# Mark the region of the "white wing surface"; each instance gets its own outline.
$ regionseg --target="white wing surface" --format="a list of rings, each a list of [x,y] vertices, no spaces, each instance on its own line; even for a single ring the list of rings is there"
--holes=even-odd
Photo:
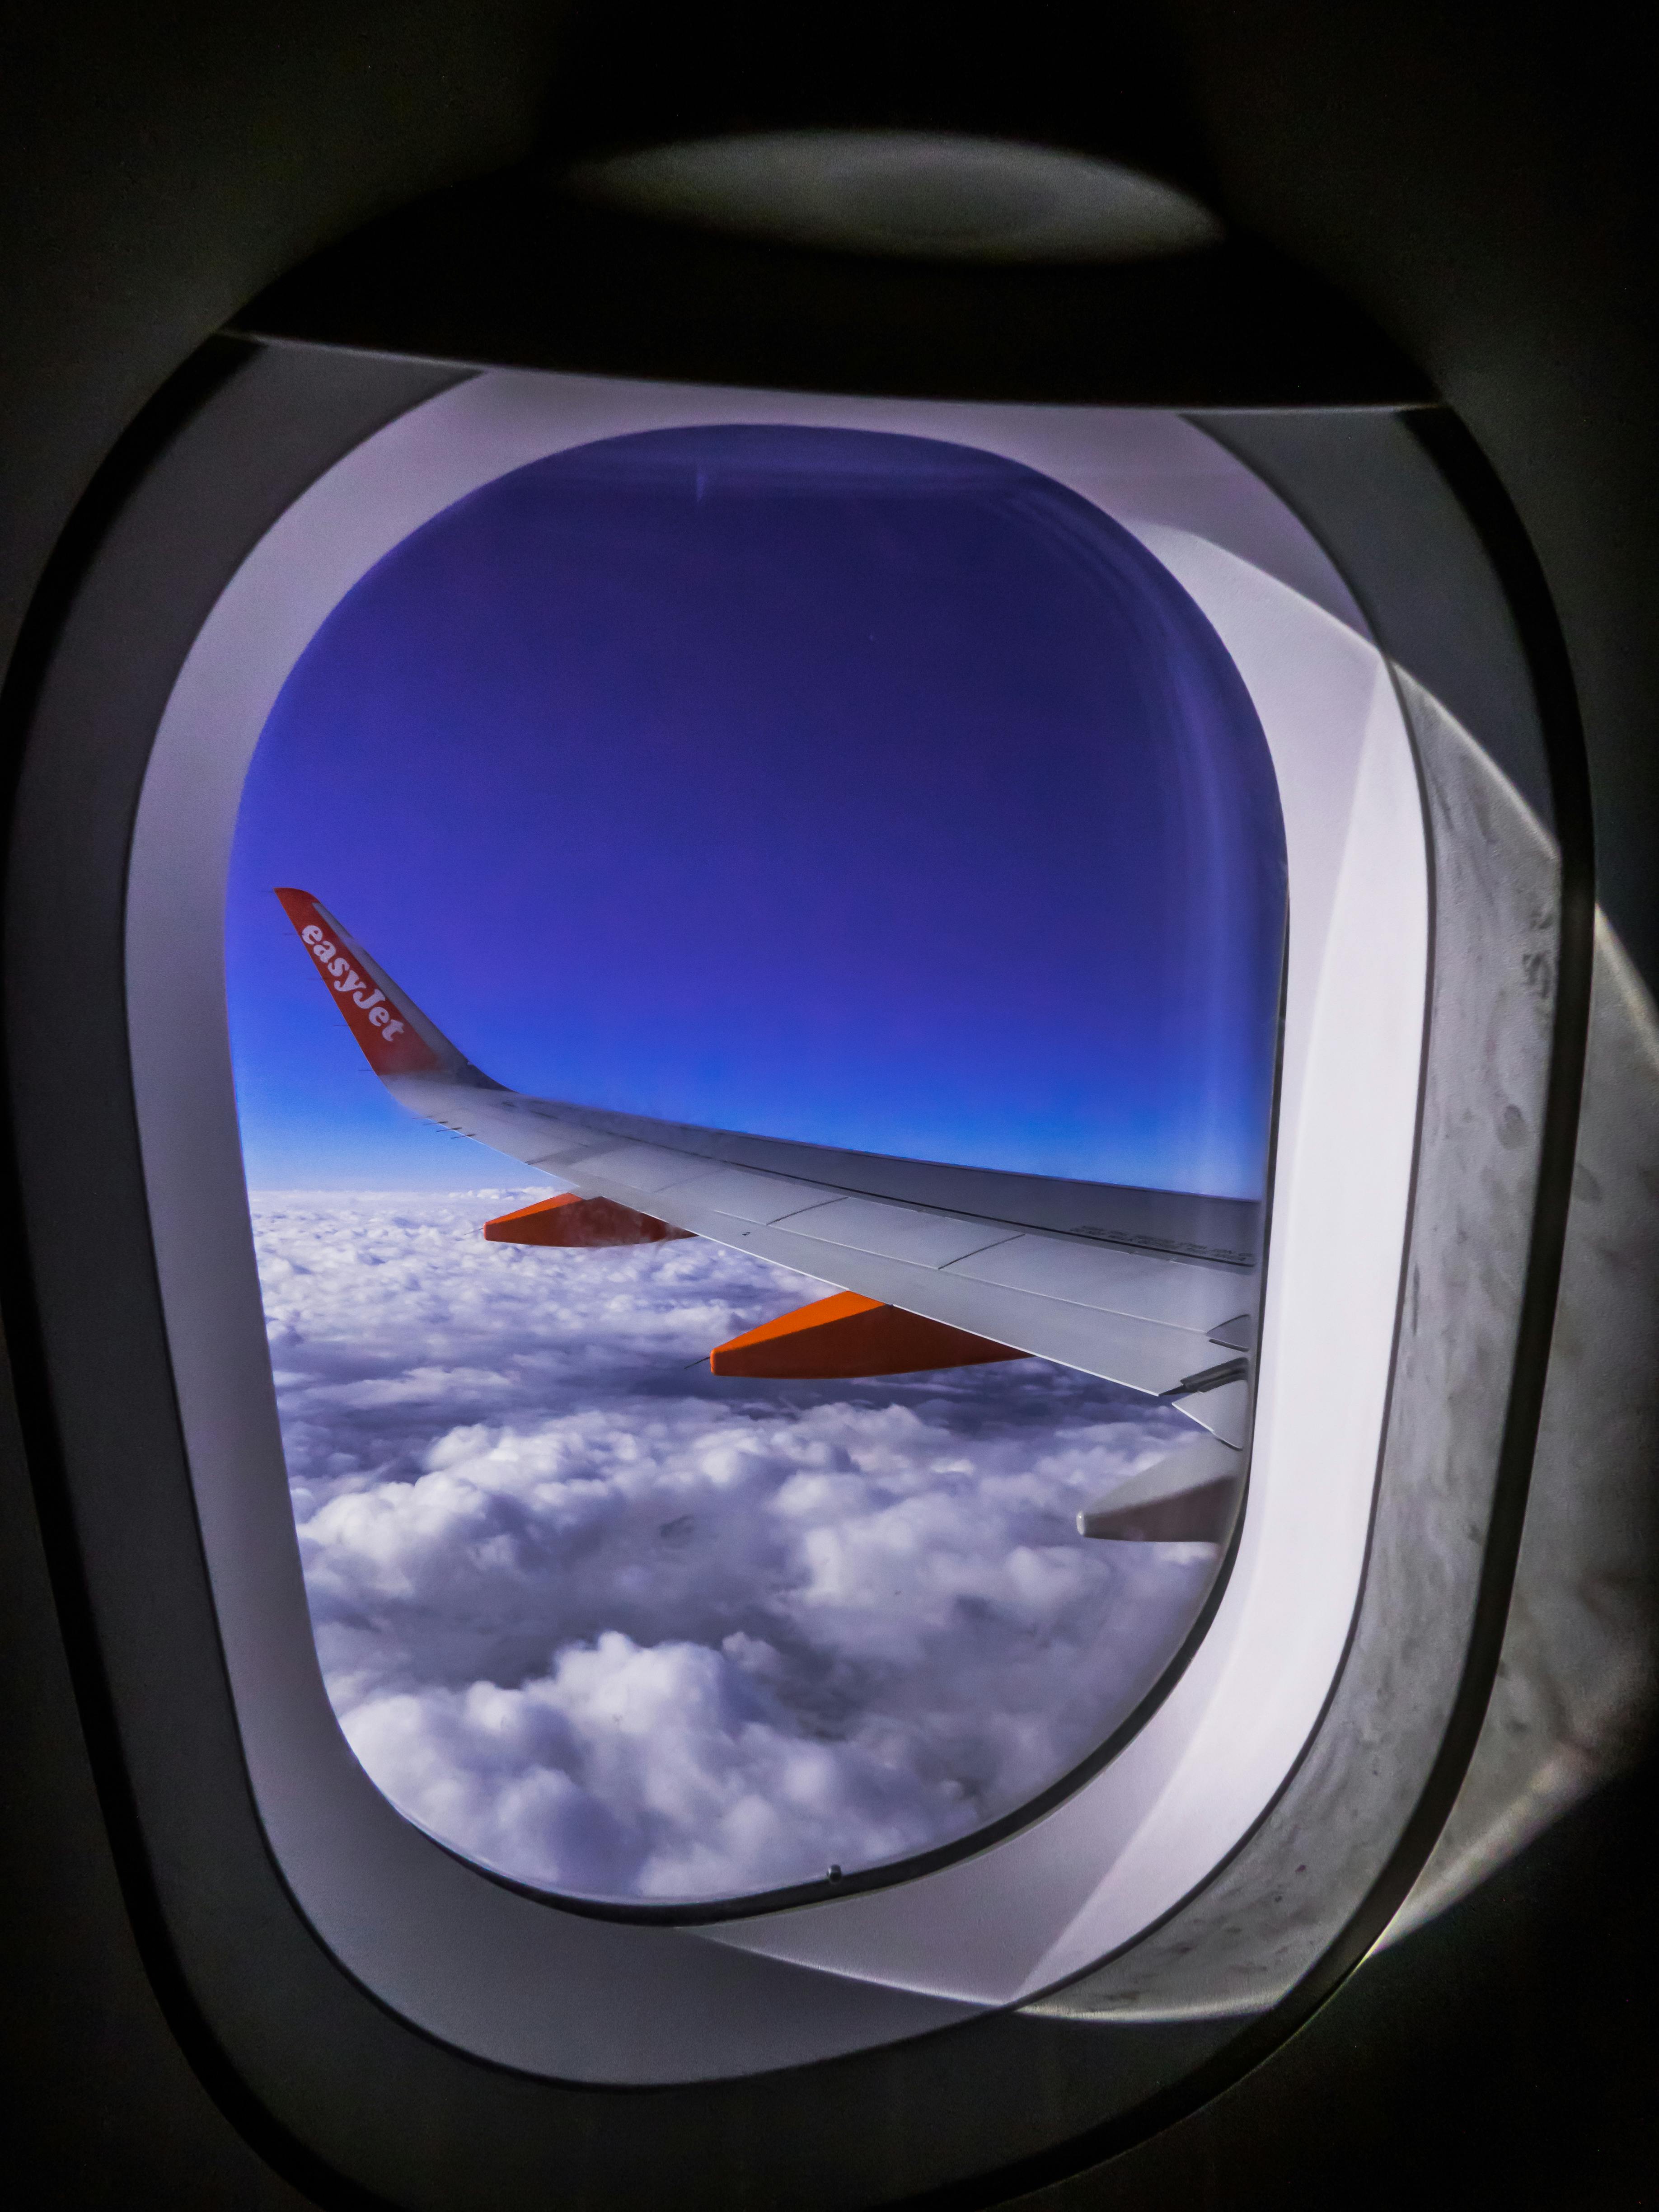
[[[1243,1445],[1248,1413],[1249,1358],[1260,1285],[1261,1207],[1252,1202],[1097,1184],[874,1155],[664,1121],[528,1096],[506,1089],[473,1066],[311,895],[287,889],[277,894],[376,1073],[408,1109],[541,1171],[579,1198],[603,1198],[738,1249],[751,1251],[853,1292],[1172,1401],[1231,1446]]]

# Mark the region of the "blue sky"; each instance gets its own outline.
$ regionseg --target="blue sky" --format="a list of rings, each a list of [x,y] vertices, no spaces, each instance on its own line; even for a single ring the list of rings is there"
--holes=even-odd
[[[1162,1188],[1254,1196],[1261,1188],[1284,916],[1283,836],[1267,750],[1241,680],[1198,608],[1134,539],[1079,498],[1020,465],[960,447],[885,434],[735,425],[612,439],[523,468],[456,504],[394,550],[341,604],[297,665],[268,721],[245,790],[228,902],[228,989],[245,1146],[253,1188],[465,1188],[525,1182],[529,1172],[410,1120],[371,1077],[270,892],[279,883],[312,890],[478,1063],[504,1083],[560,1098],[868,1149]]]

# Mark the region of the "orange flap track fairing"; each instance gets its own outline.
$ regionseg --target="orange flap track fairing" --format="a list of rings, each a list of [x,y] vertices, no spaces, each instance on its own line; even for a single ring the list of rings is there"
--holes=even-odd
[[[747,1332],[710,1352],[709,1366],[714,1375],[773,1379],[852,1379],[962,1366],[1025,1357],[1014,1348],[855,1293],[841,1292],[808,1304]]]
[[[692,1233],[603,1197],[584,1199],[565,1193],[486,1221],[482,1234],[489,1241],[568,1249],[603,1249],[649,1243],[689,1237]]]

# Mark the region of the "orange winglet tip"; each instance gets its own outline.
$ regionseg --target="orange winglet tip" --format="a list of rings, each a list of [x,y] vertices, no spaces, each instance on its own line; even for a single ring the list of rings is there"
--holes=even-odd
[[[855,1293],[842,1291],[796,1310],[717,1346],[708,1357],[714,1375],[775,1379],[850,1379],[935,1370],[1023,1358],[1016,1349]]]
[[[345,1023],[374,1071],[382,1077],[433,1073],[445,1065],[392,983],[310,893],[292,886],[275,888],[275,895],[336,999]]]
[[[489,1241],[565,1249],[602,1249],[662,1242],[687,1237],[690,1232],[605,1198],[582,1199],[574,1194],[562,1194],[490,1219],[484,1224],[482,1234]]]

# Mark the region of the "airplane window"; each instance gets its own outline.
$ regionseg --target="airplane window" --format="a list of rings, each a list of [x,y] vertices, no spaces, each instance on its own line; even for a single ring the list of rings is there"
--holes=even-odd
[[[1096,2010],[1140,2004],[1096,1971],[1159,1926],[1261,1838],[1382,1605],[1372,1538],[1384,1471],[1419,1129],[1431,955],[1467,910],[1433,939],[1419,745],[1464,756],[1393,676],[1341,574],[1231,440],[1289,435],[1152,411],[982,405],[404,368],[382,412],[228,557],[144,743],[123,913],[126,1039],[176,1416],[252,1803],[295,1908],[349,1974],[430,2034],[510,2067],[594,2083],[713,2079],[868,2049],[1087,1982]],[[333,386],[337,363],[273,348],[227,397],[218,435]],[[1308,1925],[1340,1910],[1338,1869]]]
[[[1648,1008],[1594,906],[1582,763],[1547,589],[1500,483],[1404,363],[1339,374],[1346,325],[1279,381],[1212,374],[1206,342],[1062,374],[1028,336],[959,362],[882,340],[823,349],[822,303],[984,319],[1008,246],[969,240],[955,275],[825,258],[775,334],[722,331],[718,296],[646,357],[746,386],[467,366],[515,356],[507,327],[434,294],[422,358],[361,350],[412,232],[215,340],[122,440],[31,614],[6,931],[9,1127],[15,1142],[15,1336],[43,1532],[143,1963],[179,2042],[237,2125],[344,2186],[412,2203],[477,2144],[505,2203],[558,2167],[582,2195],[839,2200],[1022,2185],[1103,2154],[1247,2065],[1362,1957],[1482,1877],[1587,1785],[1631,1712],[1639,1642],[1620,1601],[1587,1641],[1584,1590],[1632,1589],[1628,1258],[1644,1220],[1629,1139],[1649,1079]],[[562,266],[612,235],[645,317],[759,268],[726,142],[693,143],[703,244],[622,212],[628,153],[584,186],[611,211],[567,210]],[[1251,292],[1256,247],[1113,277],[1088,314]],[[872,138],[836,221],[919,234]],[[643,367],[631,301],[595,321],[580,305],[556,344]],[[972,2124],[944,2130],[824,2129],[825,2101],[857,2112],[930,2111],[947,2079]],[[1089,404],[914,396],[939,390],[1093,395]]]
[[[439,1840],[511,1879],[595,1905],[688,1911],[888,1877],[1008,1832],[1099,1767],[1167,1693],[1212,1610],[1245,1493],[1285,956],[1286,842],[1273,762],[1249,688],[1210,619],[1148,544],[1080,494],[1018,460],[940,436],[733,419],[593,439],[501,473],[412,529],[346,592],[298,657],[268,716],[243,787],[227,902],[227,974],[239,1113],[289,1480],[319,1660],[346,1738],[392,1802]]]

